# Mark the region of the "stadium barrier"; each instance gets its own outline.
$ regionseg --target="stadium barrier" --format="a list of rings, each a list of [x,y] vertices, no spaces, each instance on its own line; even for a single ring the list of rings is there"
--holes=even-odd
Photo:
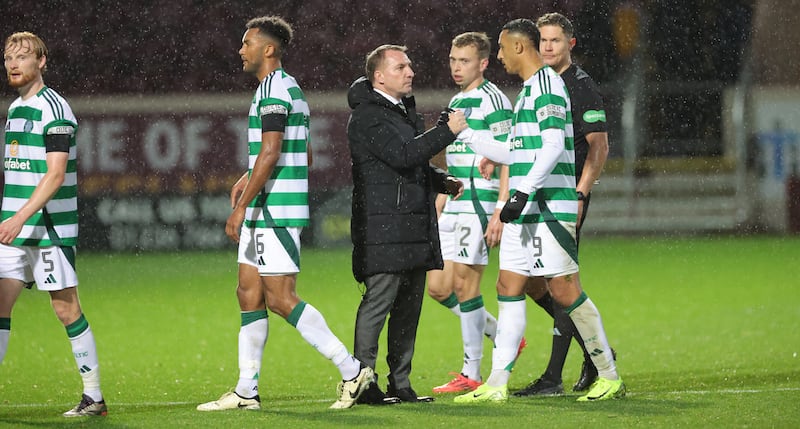
[[[78,147],[81,248],[89,250],[134,250],[213,249],[233,246],[224,234],[224,224],[230,211],[229,188],[246,169],[246,120],[251,93],[218,95],[112,96],[73,97],[69,100],[79,120]],[[734,130],[729,114],[723,115],[725,154],[719,157],[639,159],[633,177],[623,174],[620,157],[612,153],[591,205],[593,213],[584,234],[719,231],[734,231],[755,223],[768,230],[787,231],[789,223],[788,208],[795,199],[786,196],[786,177],[764,172],[769,164],[795,173],[800,162],[800,151],[780,153],[780,164],[766,155],[778,156],[772,143],[762,143],[762,156],[756,164],[765,166],[760,174],[758,168],[748,168],[731,155],[740,150],[730,144]],[[323,246],[346,245],[349,241],[350,165],[345,126],[349,115],[344,92],[307,93],[312,112],[311,131],[313,158],[309,181],[312,224],[304,233],[304,243]],[[800,118],[781,106],[800,97],[796,92],[760,91],[753,96],[756,128],[751,137],[765,141],[777,118],[795,135]],[[452,95],[451,91],[426,91],[417,95],[419,109],[431,124]],[[743,168],[748,189],[741,189],[734,177]],[[723,112],[730,110],[731,90],[726,90]],[[618,130],[611,125],[611,146]],[[760,204],[767,204],[768,209],[757,210]]]

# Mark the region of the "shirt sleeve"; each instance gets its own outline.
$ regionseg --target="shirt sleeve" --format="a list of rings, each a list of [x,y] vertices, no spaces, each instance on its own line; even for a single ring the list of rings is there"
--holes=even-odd
[[[573,122],[577,124],[585,135],[594,132],[607,132],[607,122],[603,99],[595,83],[587,76],[577,79],[573,89],[570,92],[573,116]]]

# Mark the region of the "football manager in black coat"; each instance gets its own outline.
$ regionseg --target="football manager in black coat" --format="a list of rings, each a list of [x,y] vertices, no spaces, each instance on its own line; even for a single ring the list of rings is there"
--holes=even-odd
[[[420,399],[411,387],[409,378],[417,328],[424,294],[426,271],[443,268],[434,200],[437,192],[460,196],[464,184],[429,164],[430,159],[455,140],[457,134],[468,126],[462,112],[443,111],[436,126],[425,132],[422,117],[416,113],[414,99],[410,96],[414,74],[404,46],[381,45],[366,56],[366,75],[353,83],[348,94],[348,101],[352,111],[347,130],[352,162],[353,190],[351,227],[353,272],[356,280],[365,283],[366,290],[358,310],[355,331],[354,356],[374,369],[377,357],[379,336],[387,316],[391,315],[388,322],[387,364],[390,370],[386,395],[373,382],[359,399],[360,403],[381,404],[430,400],[429,396]]]

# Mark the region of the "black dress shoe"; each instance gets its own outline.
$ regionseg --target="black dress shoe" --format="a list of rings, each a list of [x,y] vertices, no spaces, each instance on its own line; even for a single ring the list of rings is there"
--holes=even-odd
[[[416,392],[410,387],[398,389],[394,389],[394,388],[390,386],[387,392],[387,397],[394,397],[398,398],[402,402],[433,402],[434,398],[431,396],[418,396]]]
[[[598,376],[598,372],[595,366],[591,360],[584,360],[580,376],[578,380],[572,388],[573,392],[580,392],[587,391],[596,380]],[[616,361],[616,351],[611,347],[612,359]]]
[[[559,396],[564,394],[562,383],[550,380],[543,376],[530,383],[528,386],[512,394],[517,397],[536,396]]]
[[[362,394],[356,399],[356,404],[377,405],[388,405],[397,404],[401,402],[399,398],[395,397],[388,397],[383,393],[375,382],[372,382]]]
[[[597,370],[593,363],[585,360],[582,365],[582,369],[578,380],[572,388],[573,392],[580,392],[587,391],[597,378],[598,374]]]

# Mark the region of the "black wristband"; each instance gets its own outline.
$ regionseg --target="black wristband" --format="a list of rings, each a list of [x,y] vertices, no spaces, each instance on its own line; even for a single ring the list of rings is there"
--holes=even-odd
[[[577,200],[580,201],[585,201],[586,197],[584,193],[580,191],[576,191],[577,195]]]

